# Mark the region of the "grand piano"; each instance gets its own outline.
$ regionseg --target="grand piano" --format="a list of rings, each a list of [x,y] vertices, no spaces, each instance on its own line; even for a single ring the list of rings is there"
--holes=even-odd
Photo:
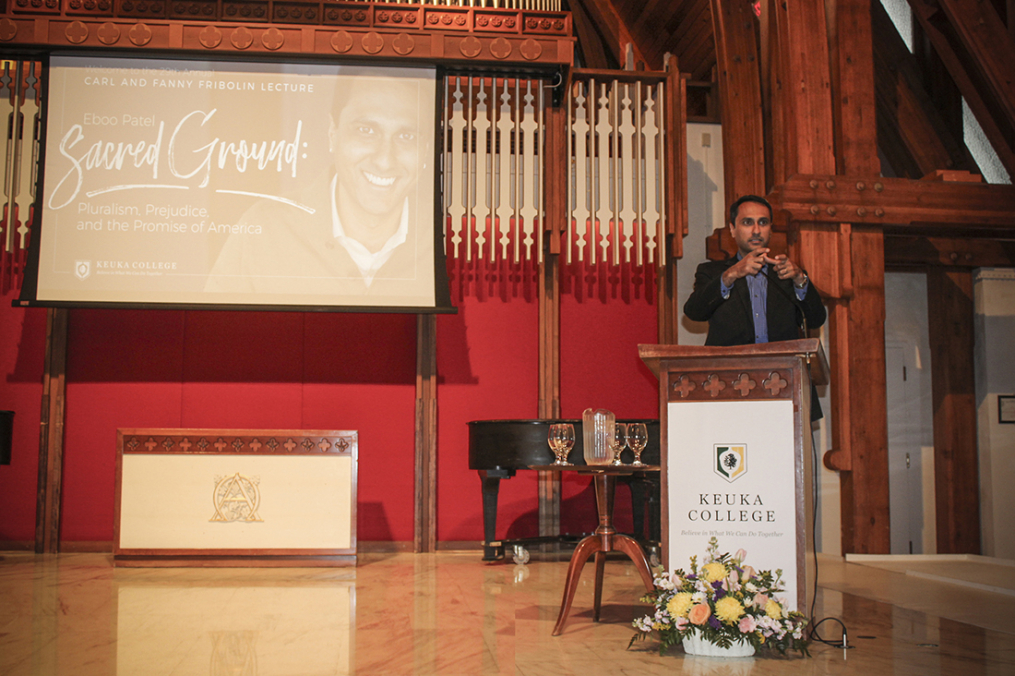
[[[500,480],[514,477],[517,471],[553,463],[555,459],[547,443],[549,425],[556,423],[570,423],[574,425],[576,440],[567,461],[584,467],[582,421],[571,419],[531,419],[527,420],[481,420],[469,422],[469,469],[478,470],[482,485],[484,528],[484,562],[503,558],[506,546],[519,546],[560,539],[534,536],[530,538],[500,541],[496,539],[497,508]],[[659,473],[651,473],[622,477],[617,480],[629,485],[632,497],[632,511],[635,533],[631,534],[647,549],[658,544],[660,537]],[[660,459],[659,420],[619,419],[625,423],[639,422],[647,424],[648,443],[642,454],[643,463],[659,465]],[[633,462],[633,452],[626,448],[620,458],[625,462]],[[646,515],[649,527],[646,534]]]

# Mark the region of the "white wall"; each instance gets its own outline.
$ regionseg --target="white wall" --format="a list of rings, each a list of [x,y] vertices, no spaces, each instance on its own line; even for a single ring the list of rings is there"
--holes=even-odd
[[[885,329],[887,380],[891,546],[891,554],[937,553],[934,478],[933,410],[928,313],[927,280],[925,273],[907,272],[885,274],[885,296],[886,312]]]
[[[684,257],[677,264],[678,290],[678,301],[681,308],[693,289],[694,273],[697,265],[705,260],[705,239],[717,228],[724,227],[726,210],[724,192],[721,126],[717,124],[687,123],[688,172],[688,234],[684,241]],[[707,323],[690,321],[686,316],[681,315],[678,333],[678,345],[704,345],[707,333]]]
[[[974,356],[978,421],[978,436],[982,551],[984,555],[1015,560],[1015,475],[1015,424],[1000,424],[998,417],[998,395],[1015,395],[1015,284],[1015,269],[983,268],[974,274],[974,289],[976,322]]]

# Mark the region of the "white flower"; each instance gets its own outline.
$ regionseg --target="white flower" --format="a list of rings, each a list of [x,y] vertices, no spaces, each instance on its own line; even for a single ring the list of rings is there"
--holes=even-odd
[[[754,593],[758,591],[758,589],[756,585],[752,582],[748,582],[744,585],[744,589],[753,594]]]
[[[693,593],[691,598],[694,604],[700,604],[706,602],[706,593],[702,591],[698,591]]]

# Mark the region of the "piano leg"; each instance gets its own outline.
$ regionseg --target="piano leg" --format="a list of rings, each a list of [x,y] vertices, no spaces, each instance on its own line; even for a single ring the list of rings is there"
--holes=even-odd
[[[482,502],[484,525],[484,550],[483,561],[494,561],[503,558],[504,554],[503,544],[496,540],[496,529],[499,487],[500,479],[505,478],[512,478],[515,474],[515,470],[478,470],[482,485]]]
[[[630,479],[629,486],[632,497],[632,518],[635,538],[645,544],[660,542],[660,517],[659,482],[657,476],[635,476]]]
[[[632,517],[634,534],[635,538],[641,541],[646,539],[645,522],[646,512],[645,508],[646,502],[646,492],[644,482],[640,480],[640,477],[633,477],[629,484],[632,500]]]

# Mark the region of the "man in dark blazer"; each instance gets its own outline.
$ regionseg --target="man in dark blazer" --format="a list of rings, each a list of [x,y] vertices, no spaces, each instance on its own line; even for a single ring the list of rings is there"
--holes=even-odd
[[[805,318],[807,328],[817,328],[825,322],[826,313],[817,289],[811,284],[805,271],[784,254],[772,256],[768,246],[771,235],[772,208],[765,199],[754,195],[747,195],[737,200],[730,208],[729,229],[739,249],[736,258],[723,261],[707,261],[697,267],[693,292],[684,305],[684,312],[691,320],[709,322],[706,345],[730,346],[798,339]],[[821,417],[815,396],[812,419]]]

